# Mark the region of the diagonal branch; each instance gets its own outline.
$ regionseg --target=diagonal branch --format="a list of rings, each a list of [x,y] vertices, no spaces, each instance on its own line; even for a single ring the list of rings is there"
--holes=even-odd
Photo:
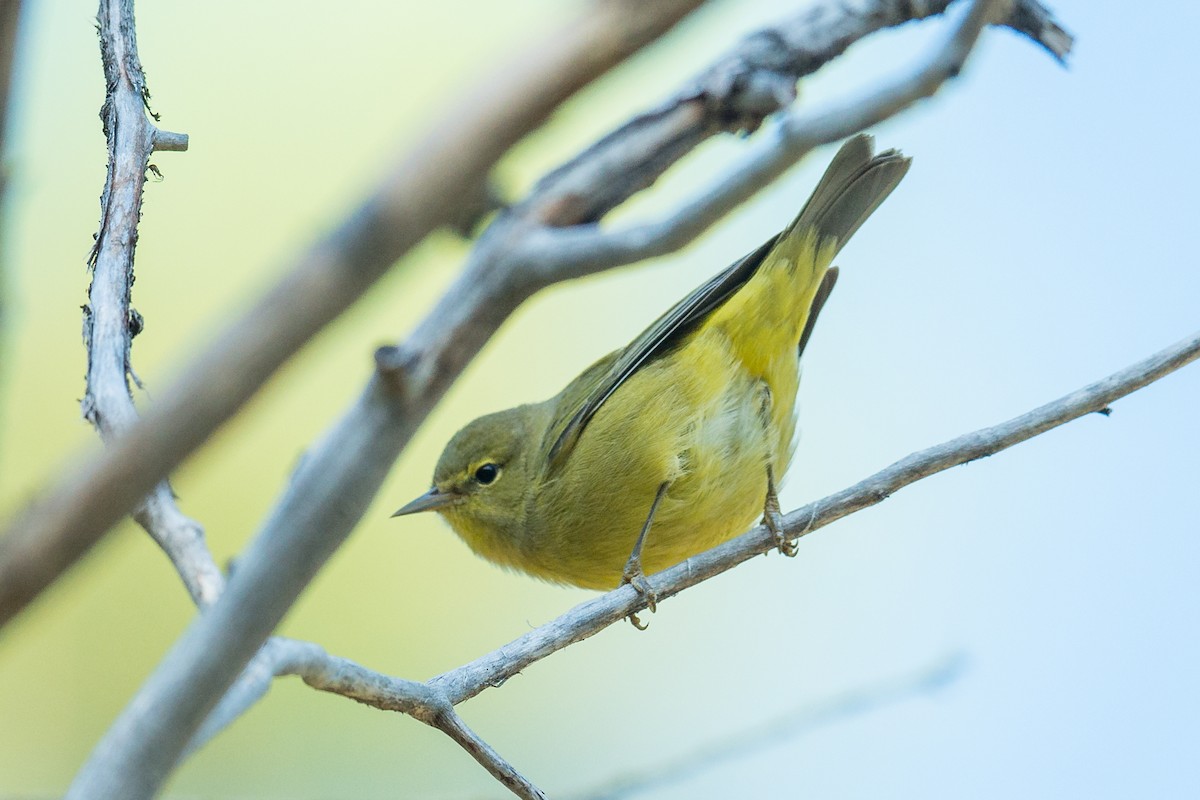
[[[267,378],[318,331],[349,307],[394,263],[435,228],[460,217],[459,199],[476,193],[495,161],[569,96],[671,28],[703,0],[667,0],[646,4],[630,0],[597,0],[580,17],[493,72],[432,128],[432,132],[395,166],[371,196],[288,270],[284,278],[203,351],[136,424],[111,442],[102,453],[70,471],[32,507],[11,524],[0,542],[0,626],[23,608],[88,549],[254,394]]]
[[[390,265],[431,229],[457,217],[456,200],[476,194],[488,168],[504,150],[570,92],[668,27],[699,0],[637,4],[630,0],[612,0],[479,90],[390,175],[377,193],[295,265],[286,279],[226,332],[127,434],[118,438],[103,454],[71,472],[34,507],[12,523],[0,544],[0,626],[59,575],[162,478],[230,417],[283,361],[354,300]],[[871,31],[943,12],[951,0],[880,0],[855,6],[831,0],[748,39],[661,108],[634,120],[540,183],[527,201],[501,217],[484,236],[467,274],[486,278],[469,299],[480,316],[469,326],[457,311],[443,325],[423,326],[404,350],[384,350],[377,362],[389,388],[379,386],[378,404],[399,406],[388,411],[408,430],[416,426],[486,339],[517,304],[549,281],[503,253],[530,228],[590,223],[650,183],[700,141],[722,131],[750,130],[792,98],[787,82],[811,73]],[[1007,23],[1062,59],[1072,41],[1037,0],[1018,0]],[[396,403],[397,391],[409,402]]]
[[[785,533],[795,540],[857,511],[878,504],[903,487],[947,469],[994,454],[1072,420],[1093,413],[1109,414],[1111,403],[1200,358],[1200,331],[1165,349],[1106,378],[998,425],[972,432],[911,455],[844,490],[790,512],[784,519]],[[427,681],[430,687],[443,692],[455,705],[499,684],[539,660],[645,608],[644,596],[630,586],[624,586],[588,601],[493,652],[463,666]],[[777,547],[776,539],[765,527],[759,526],[743,535],[649,578],[652,589],[660,601]]]
[[[948,80],[959,74],[975,44],[985,23],[1002,3],[976,3],[950,32],[942,46],[912,70],[898,73],[894,78],[863,95],[822,108],[798,110],[781,119],[744,157],[719,179],[660,220],[630,225],[609,231],[596,226],[581,225],[568,228],[539,228],[526,235],[511,257],[524,263],[531,273],[550,273],[558,280],[585,276],[599,271],[672,252],[687,245],[731,211],[781,175],[817,147],[843,139],[892,117],[920,100],[930,97]],[[1047,29],[1055,32],[1052,38],[1038,40],[1061,59],[1067,50],[1053,51],[1047,42],[1057,42],[1068,48],[1072,39],[1049,19]]]

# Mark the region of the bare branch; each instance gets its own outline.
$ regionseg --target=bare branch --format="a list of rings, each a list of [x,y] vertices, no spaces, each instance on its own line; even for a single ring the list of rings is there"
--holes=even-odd
[[[460,196],[472,194],[497,159],[571,94],[669,29],[702,0],[665,0],[647,5],[630,0],[609,0],[592,5],[584,15],[531,48],[507,67],[497,69],[442,120],[388,175],[371,197],[287,271],[282,281],[221,335],[130,430],[113,440],[104,452],[71,471],[33,507],[15,521],[0,542],[0,625],[6,622],[80,556],[176,466],[249,399],[276,368],[353,302],[399,258],[433,229],[455,218]]]
[[[435,724],[469,753],[482,765],[503,785],[519,797],[529,800],[545,800],[545,794],[504,760],[485,742],[466,726],[454,711],[452,707],[448,706],[448,713]]]
[[[187,134],[176,133],[158,129],[154,131],[153,146],[153,152],[168,151],[185,151],[188,149],[189,141]]]
[[[895,115],[923,98],[931,97],[945,82],[959,74],[983,27],[1005,2],[977,2],[957,24],[940,48],[908,74],[902,74],[867,94],[823,109],[795,112],[770,129],[747,155],[708,189],[700,192],[660,221],[634,225],[612,231],[584,225],[567,228],[543,227],[529,231],[510,257],[546,281],[574,278],[681,249],[742,203],[776,179],[815,148],[845,138]]]
[[[101,113],[108,149],[108,170],[101,200],[100,226],[89,259],[93,275],[84,312],[84,339],[88,355],[85,393],[81,403],[83,413],[107,443],[132,427],[138,418],[131,393],[130,380],[136,381],[130,361],[132,340],[143,328],[142,316],[131,307],[135,252],[148,160],[161,133],[148,117],[148,91],[137,51],[132,0],[103,0],[98,15],[100,44],[107,94]],[[170,557],[194,601],[204,607],[214,601],[223,587],[223,577],[206,549],[202,526],[179,511],[168,483],[164,480],[142,501],[133,516]],[[186,149],[186,135],[180,148]]]
[[[169,484],[163,480],[134,512],[134,518],[138,523],[166,553],[177,571],[194,602],[201,608],[206,608],[217,600],[224,588],[225,579],[207,547],[203,528],[200,523],[184,514],[179,508]]]
[[[463,723],[446,697],[425,684],[384,675],[368,669],[354,662],[330,654],[316,644],[273,636],[259,651],[207,719],[187,748],[185,755],[195,751],[241,715],[267,692],[274,678],[287,675],[297,675],[315,689],[341,695],[381,710],[402,712],[444,732],[460,745],[505,786],[521,797],[543,798],[540,791]]]
[[[788,106],[796,96],[796,82],[843,54],[850,45],[880,30],[943,13],[952,0],[913,3],[906,0],[878,0],[866,3],[816,3],[768,28],[750,35],[660,106],[637,117],[606,136],[540,181],[529,198],[510,214],[532,225],[562,227],[594,222],[654,181],[699,143],[722,132],[756,131],[768,116]],[[1061,60],[1069,49],[1072,38],[1055,23],[1048,11],[1037,2],[1004,0],[973,4],[973,19],[963,24],[969,31],[957,48],[948,49],[938,58],[947,62],[946,68],[931,70],[922,94],[909,99],[904,104],[931,93],[944,78],[958,70],[984,22],[997,22],[1027,34]],[[899,104],[889,111],[878,108],[874,122],[900,110]],[[865,122],[832,139],[849,135],[872,123]],[[870,111],[854,108],[857,117]]]
[[[1006,422],[967,434],[911,455],[844,490],[790,512],[784,519],[785,532],[795,540],[848,515],[879,503],[903,487],[944,470],[991,455],[1082,416],[1107,411],[1114,401],[1200,358],[1200,331],[1193,335],[1121,371]],[[499,649],[461,667],[431,679],[428,684],[457,704],[501,683],[537,661],[569,645],[582,640],[646,607],[643,595],[627,585],[582,604]],[[768,529],[760,526],[743,535],[649,578],[659,602],[778,546]]]

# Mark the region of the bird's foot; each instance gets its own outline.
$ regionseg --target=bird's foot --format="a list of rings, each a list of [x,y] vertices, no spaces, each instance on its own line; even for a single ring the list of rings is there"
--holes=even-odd
[[[779,552],[786,557],[796,557],[798,550],[798,544],[789,538],[784,530],[784,525],[774,478],[773,468],[768,464],[767,469],[767,487],[762,522],[773,535]]]
[[[765,506],[762,522],[773,535],[779,552],[786,557],[796,557],[799,545],[788,537],[784,529],[783,518],[776,498],[769,497]]]
[[[647,609],[652,613],[656,613],[657,603],[657,594],[650,585],[643,571],[640,558],[635,553],[629,559],[623,572],[622,583],[631,585],[645,600]],[[628,616],[630,623],[639,630],[644,630],[648,627],[648,623],[642,623],[635,612]]]

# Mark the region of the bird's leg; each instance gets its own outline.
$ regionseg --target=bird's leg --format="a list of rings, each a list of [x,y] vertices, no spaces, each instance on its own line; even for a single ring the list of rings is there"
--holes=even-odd
[[[796,556],[798,549],[797,543],[789,541],[783,529],[783,523],[774,474],[774,450],[771,433],[771,410],[773,398],[769,385],[764,381],[760,383],[761,400],[759,412],[767,444],[766,467],[767,487],[762,522],[772,534],[780,553],[788,557]]]
[[[783,528],[783,520],[775,484],[772,466],[769,462],[766,469],[767,475],[767,492],[764,504],[763,523],[773,535],[780,553],[788,557],[796,557],[798,550],[798,543],[789,540]]]
[[[622,582],[630,585],[645,598],[647,607],[652,613],[656,612],[657,595],[648,584],[641,561],[641,555],[644,544],[658,506],[670,484],[664,481],[659,487],[646,519],[623,571]],[[640,630],[644,630],[648,626],[640,622],[635,613],[629,616],[630,623]]]

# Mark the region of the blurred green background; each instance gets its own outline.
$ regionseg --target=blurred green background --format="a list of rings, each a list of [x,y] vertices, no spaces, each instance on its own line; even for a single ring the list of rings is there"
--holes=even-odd
[[[1200,516],[1196,501],[1200,369],[1193,367],[1117,404],[1112,418],[1090,417],[1004,454],[929,480],[802,542],[799,559],[761,558],[663,605],[646,634],[618,625],[460,707],[469,725],[555,796],[593,788],[780,713],[963,654],[969,667],[947,690],[896,700],[656,789],[650,796],[977,797],[1180,797],[1200,790],[1197,618]],[[841,255],[842,279],[810,346],[801,393],[801,446],[782,498],[785,509],[840,488],[914,450],[1027,410],[1165,346],[1200,325],[1200,284],[1191,237],[1196,213],[1194,4],[1057,1],[1051,5],[1079,41],[1069,71],[1008,31],[989,31],[963,77],[932,101],[875,130],[881,147],[898,146],[916,158],[909,178]],[[166,179],[147,188],[133,301],[147,323],[132,352],[148,404],[182,364],[359,197],[461,87],[568,18],[577,3],[456,1],[320,5],[215,3],[138,5],[138,40],[162,127],[191,134],[190,152],[154,156]],[[475,558],[437,518],[389,520],[391,510],[424,489],[443,441],[474,415],[550,395],[595,357],[625,342],[673,301],[790,220],[832,153],[830,148],[810,159],[681,254],[543,292],[520,309],[468,370],[404,454],[371,512],[286,620],[282,630],[384,672],[421,680],[481,655],[593,595],[506,573]],[[5,291],[14,313],[0,348],[0,518],[8,518],[65,466],[98,446],[78,410],[85,360],[79,333],[106,154],[97,116],[104,92],[90,2],[31,2],[21,33],[10,163],[15,174],[4,222]],[[141,530],[128,523],[0,636],[0,797],[58,795],[102,733],[194,613],[170,567]],[[457,271],[468,245],[439,233],[406,259],[359,305],[295,359],[173,479],[183,510],[202,522],[221,564],[243,549],[303,450],[359,392],[375,347],[404,335]],[[446,737],[408,718],[366,708],[284,678],[256,708],[177,770],[168,797],[344,798],[503,796],[504,792]],[[582,95],[502,164],[498,177],[510,196],[633,113],[650,106],[746,33],[784,12],[783,3],[715,2],[665,41]],[[937,21],[874,37],[804,86],[803,103],[838,100],[926,54],[945,26]],[[734,162],[747,143],[731,138],[707,144],[622,215],[656,216]]]

